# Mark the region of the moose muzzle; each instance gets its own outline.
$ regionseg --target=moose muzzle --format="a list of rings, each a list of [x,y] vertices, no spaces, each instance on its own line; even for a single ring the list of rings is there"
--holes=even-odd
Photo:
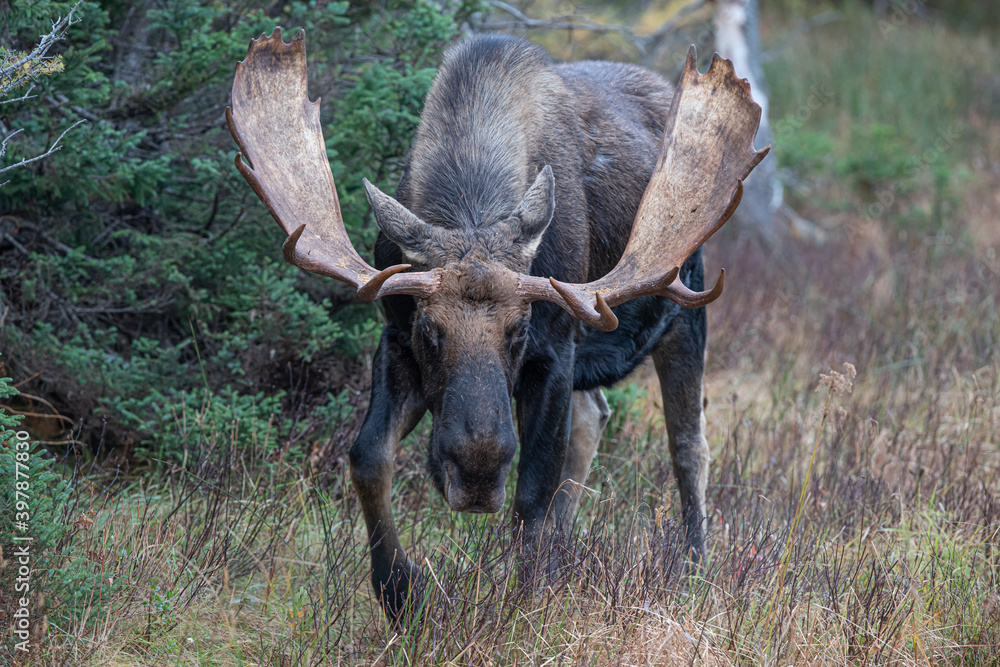
[[[479,368],[477,373],[462,374],[446,389],[440,412],[436,416],[432,446],[440,463],[438,483],[452,511],[479,513],[496,513],[502,509],[505,499],[505,479],[517,447],[517,439],[513,425],[506,383],[502,376],[486,379],[491,374]]]

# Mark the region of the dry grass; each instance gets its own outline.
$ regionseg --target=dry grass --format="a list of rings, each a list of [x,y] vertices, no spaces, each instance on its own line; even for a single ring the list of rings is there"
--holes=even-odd
[[[210,459],[142,486],[110,489],[93,479],[66,513],[68,522],[92,508],[93,525],[81,520],[64,549],[67,564],[81,573],[75,625],[57,622],[68,601],[51,599],[47,636],[35,659],[43,664],[311,665],[315,664],[442,665],[840,665],[844,664],[997,665],[1000,652],[1000,361],[995,352],[1000,334],[1000,231],[1000,123],[970,109],[971,158],[949,157],[968,174],[939,227],[915,229],[900,218],[936,205],[917,185],[894,188],[896,216],[873,219],[863,216],[864,195],[839,182],[836,197],[857,196],[857,202],[802,204],[801,212],[826,227],[829,241],[821,247],[790,238],[777,252],[715,240],[707,255],[710,272],[722,264],[730,271],[726,295],[710,309],[708,438],[714,459],[710,475],[711,553],[705,568],[689,573],[683,558],[657,384],[649,368],[609,395],[618,411],[598,457],[573,538],[548,544],[538,556],[533,594],[518,586],[517,555],[502,519],[452,515],[428,484],[416,438],[398,456],[394,496],[397,521],[426,575],[423,618],[401,629],[386,623],[370,591],[363,525],[341,455],[323,476],[304,479],[298,469],[221,448]],[[844,362],[857,367],[852,390],[821,385],[821,375]],[[949,38],[937,30],[931,37],[938,59]],[[840,46],[811,42],[831,60]],[[953,52],[965,48],[953,35]]]
[[[108,610],[77,628],[50,628],[45,662],[82,661],[97,664],[621,664],[993,664],[1000,645],[1000,605],[995,547],[1000,521],[998,485],[1000,394],[996,363],[965,367],[943,353],[938,366],[926,363],[878,367],[864,355],[852,391],[834,395],[805,360],[836,341],[807,335],[771,348],[762,342],[735,367],[722,364],[726,351],[742,344],[741,325],[719,316],[710,381],[709,438],[715,453],[712,475],[712,552],[705,570],[688,573],[682,556],[654,383],[648,371],[636,378],[647,392],[603,447],[574,539],[549,545],[537,562],[536,591],[528,596],[517,584],[516,556],[501,520],[453,516],[430,490],[421,471],[421,455],[411,450],[400,456],[396,513],[428,575],[424,619],[401,629],[386,624],[370,593],[358,507],[339,469],[320,481],[272,466],[267,476],[226,458],[148,490],[119,493],[75,534],[73,552],[86,555],[93,573],[118,580],[109,597],[90,606]],[[818,288],[802,298],[822,300]],[[827,330],[829,319],[810,324]]]

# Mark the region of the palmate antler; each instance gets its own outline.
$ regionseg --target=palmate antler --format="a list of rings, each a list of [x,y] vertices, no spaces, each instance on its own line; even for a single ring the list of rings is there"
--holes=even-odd
[[[275,28],[271,36],[252,40],[245,60],[237,64],[232,93],[232,108],[226,111],[228,126],[242,153],[236,155],[235,165],[289,237],[282,248],[288,262],[310,271],[335,278],[354,286],[362,299],[369,301],[391,294],[406,294],[426,298],[440,282],[440,270],[400,274],[411,266],[403,263],[378,272],[359,256],[346,233],[320,124],[320,100],[309,102],[307,95],[306,57],[303,30],[288,45],[282,41],[280,28]],[[243,154],[250,160],[250,167],[242,159]]]
[[[661,295],[689,309],[704,306],[720,296],[724,285],[724,269],[712,290],[693,292],[678,279],[679,267],[732,216],[742,198],[743,180],[769,151],[770,146],[755,152],[753,145],[762,110],[750,97],[749,82],[736,78],[731,61],[715,55],[708,73],[701,75],[697,71],[695,46],[691,46],[669,110],[657,164],[641,201],[626,249],[615,268],[601,279],[587,284],[569,284],[522,275],[518,288],[527,299],[554,301],[588,324],[605,331],[615,330],[618,320],[609,308],[640,296]]]
[[[576,317],[605,332],[617,328],[617,319],[609,308],[640,296],[660,294],[689,309],[706,305],[722,294],[724,271],[711,291],[693,292],[678,279],[681,264],[733,215],[742,195],[742,181],[769,151],[752,149],[762,109],[751,99],[748,82],[735,77],[731,62],[716,55],[707,74],[697,73],[695,49],[692,45],[671,105],[658,161],[642,199],[626,249],[613,271],[592,283],[572,284],[521,274],[517,290],[526,301],[545,300],[558,304]],[[379,272],[361,259],[346,234],[319,121],[319,101],[308,102],[304,34],[301,30],[290,44],[283,43],[279,27],[270,36],[252,40],[245,61],[236,65],[232,110],[227,108],[228,125],[241,150],[235,165],[289,236],[282,249],[286,260],[304,269],[354,285],[360,297],[368,301],[395,293],[427,298],[439,286],[443,269],[403,273],[410,265],[396,265]],[[242,162],[245,154],[252,166]]]

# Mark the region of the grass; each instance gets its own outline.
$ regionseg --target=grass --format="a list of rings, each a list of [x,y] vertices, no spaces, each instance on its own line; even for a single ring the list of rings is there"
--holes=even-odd
[[[400,628],[387,624],[370,590],[363,521],[345,469],[345,441],[333,448],[324,472],[310,475],[266,446],[234,451],[234,424],[215,424],[214,444],[189,466],[136,482],[94,476],[79,480],[77,497],[63,511],[73,530],[60,546],[63,569],[77,576],[73,591],[52,589],[42,645],[32,657],[38,664],[177,665],[564,665],[576,664],[837,665],[846,664],[996,665],[1000,651],[1000,378],[999,229],[1000,123],[986,101],[997,98],[998,48],[916,20],[883,38],[872,17],[854,9],[843,23],[791,44],[769,68],[778,154],[790,168],[788,197],[828,238],[822,245],[790,238],[776,251],[716,239],[706,253],[710,273],[723,264],[730,272],[725,296],[709,309],[708,438],[713,454],[709,493],[711,552],[704,569],[689,572],[683,556],[657,381],[648,366],[608,395],[616,411],[592,472],[574,536],[547,545],[537,560],[534,594],[522,590],[504,518],[452,515],[428,483],[418,437],[398,453],[393,500],[403,539],[428,576],[423,621]],[[908,169],[938,127],[960,124],[960,141]],[[793,124],[814,82],[825,75],[830,101]],[[185,407],[186,424],[212,420],[207,408]],[[830,376],[853,363],[857,377]],[[871,205],[893,198],[877,216]]]

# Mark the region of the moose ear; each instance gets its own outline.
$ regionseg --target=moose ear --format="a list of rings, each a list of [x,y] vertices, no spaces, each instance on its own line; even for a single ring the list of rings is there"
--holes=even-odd
[[[384,193],[366,179],[363,179],[366,194],[373,211],[376,223],[385,236],[399,247],[407,261],[428,266],[431,246],[440,246],[440,229],[423,221],[392,197]]]
[[[554,179],[551,167],[547,164],[540,172],[517,208],[511,221],[516,231],[516,245],[520,248],[523,259],[528,263],[534,258],[545,232],[553,217],[555,205],[554,194]]]

